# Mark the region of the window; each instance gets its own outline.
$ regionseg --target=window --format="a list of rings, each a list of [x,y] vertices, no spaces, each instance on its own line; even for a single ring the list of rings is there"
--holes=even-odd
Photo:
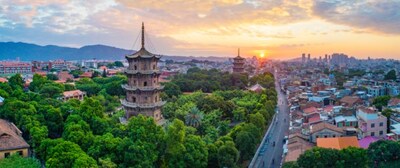
[[[149,100],[148,99],[148,97],[145,97],[145,101]]]
[[[346,122],[345,124],[346,126],[350,126],[350,122]]]
[[[156,65],[153,65],[153,69],[156,69]]]
[[[136,97],[134,96],[133,95],[132,99],[135,104],[136,101]]]
[[[383,126],[383,122],[380,122],[379,125],[381,128]]]
[[[383,135],[383,131],[379,131],[379,135]]]
[[[375,124],[373,122],[371,125],[371,128],[374,128],[375,126]]]
[[[136,80],[133,81],[134,85],[136,85]]]
[[[371,136],[375,136],[375,133],[373,132],[371,132]]]
[[[10,155],[9,151],[8,153],[7,151],[4,155],[4,158],[8,158]]]
[[[147,82],[143,82],[145,83],[142,85],[147,86]]]
[[[334,139],[336,136],[337,135],[333,135]]]
[[[155,100],[157,103],[157,97],[156,95]]]
[[[17,154],[21,156],[23,156],[23,151],[17,151]]]
[[[319,138],[318,134],[316,137],[317,138]]]
[[[134,70],[137,70],[137,66],[135,64],[134,66]]]
[[[325,135],[324,138],[327,138],[329,136]]]

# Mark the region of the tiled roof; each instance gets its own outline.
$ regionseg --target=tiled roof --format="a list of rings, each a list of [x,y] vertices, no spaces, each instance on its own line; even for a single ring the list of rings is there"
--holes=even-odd
[[[388,106],[396,106],[400,104],[400,99],[398,98],[391,98],[388,103]]]
[[[361,148],[367,149],[371,143],[375,142],[379,140],[379,138],[370,136],[366,136],[368,137],[364,137],[364,138],[359,140],[359,144]]]
[[[342,103],[344,103],[348,105],[349,106],[353,106],[356,102],[362,100],[358,97],[354,96],[347,96],[343,97],[340,101]]]
[[[310,107],[303,110],[303,112],[307,114],[316,113],[318,112],[318,109],[315,107]]]
[[[79,90],[71,90],[73,91],[69,91],[63,92],[63,96],[66,97],[71,97],[81,95],[85,93]]]
[[[365,113],[372,114],[376,113],[374,109],[370,108],[363,107],[359,107],[358,110],[360,110]]]
[[[15,149],[28,148],[29,146],[21,136],[20,137],[21,133],[15,125],[5,120],[1,119],[0,120],[0,151]]]
[[[5,78],[1,78],[0,76],[0,84],[2,82],[7,83],[9,81]]]
[[[266,89],[260,85],[258,83],[248,88],[249,90],[254,91],[261,91]]]
[[[317,145],[318,147],[327,148],[331,148],[340,150],[351,146],[356,147],[360,147],[356,136],[352,136],[350,137],[344,137],[326,138],[317,138]]]
[[[314,133],[320,131],[324,129],[329,129],[337,132],[342,133],[344,132],[342,128],[338,128],[337,126],[324,122],[320,122],[322,123],[315,124],[311,126],[310,127],[310,133]]]

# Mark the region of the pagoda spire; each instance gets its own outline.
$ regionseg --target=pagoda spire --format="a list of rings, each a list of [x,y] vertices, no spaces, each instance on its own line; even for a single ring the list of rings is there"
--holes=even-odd
[[[238,48],[238,56],[240,56],[240,48]]]
[[[142,34],[141,41],[141,48],[144,49],[145,42],[144,31],[144,22],[142,22],[142,29],[141,36]]]

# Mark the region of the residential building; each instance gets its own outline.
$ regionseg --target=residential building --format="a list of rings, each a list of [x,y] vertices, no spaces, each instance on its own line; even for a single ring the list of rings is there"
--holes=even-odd
[[[32,65],[30,63],[24,62],[16,62],[2,61],[4,62],[0,62],[0,74],[14,74],[18,73],[23,74],[28,74],[32,73]]]
[[[160,94],[163,90],[163,86],[159,82],[159,78],[161,73],[157,66],[158,62],[162,55],[156,55],[151,53],[145,49],[144,36],[144,26],[142,23],[142,32],[141,49],[135,53],[131,55],[125,56],[129,63],[129,67],[124,71],[128,78],[128,83],[121,86],[126,90],[126,98],[121,101],[126,113],[126,119],[141,114],[147,116],[153,117],[156,122],[159,123],[164,119],[161,113],[161,108],[165,103],[165,101],[162,101]]]
[[[322,123],[315,124],[310,126],[310,141],[314,143],[316,142],[317,138],[323,138],[336,137],[340,137],[344,136],[344,130],[341,128],[335,127],[337,126],[324,122],[320,122]]]
[[[260,93],[265,90],[265,88],[261,86],[261,85],[257,83],[257,84],[254,85],[248,88],[247,89],[254,92],[259,93]]]
[[[339,100],[340,105],[348,108],[352,108],[356,106],[364,104],[363,103],[363,102],[359,97],[355,96],[347,96],[343,97],[343,98]]]
[[[362,139],[363,138],[367,136],[375,136],[380,138],[384,138],[386,135],[387,123],[387,119],[384,115],[378,114],[375,109],[363,107],[359,107],[356,112],[357,114],[359,130],[359,135]]]
[[[63,92],[63,95],[62,100],[64,101],[68,101],[70,99],[74,99],[83,100],[86,95],[86,93],[80,90],[73,90],[71,91],[67,91]]]
[[[351,116],[347,116],[339,115],[341,116],[337,116],[334,118],[335,124],[336,126],[340,128],[343,127],[357,127],[358,123],[358,121],[356,117],[352,115]]]
[[[29,146],[26,142],[22,137],[22,133],[14,124],[3,119],[0,119],[0,159],[3,159],[9,157],[9,156],[14,154],[18,154],[26,158],[29,154]]]
[[[356,136],[352,136],[348,137],[341,137],[323,138],[317,138],[317,147],[326,148],[336,149],[339,150],[349,147],[360,147],[358,140]]]
[[[5,100],[6,99],[0,96],[0,106],[3,105],[3,104]]]

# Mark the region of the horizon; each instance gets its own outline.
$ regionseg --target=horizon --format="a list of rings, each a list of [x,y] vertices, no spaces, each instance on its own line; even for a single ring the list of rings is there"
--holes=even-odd
[[[395,20],[400,20],[399,13],[400,2],[371,0],[363,2],[326,1],[322,0],[308,1],[290,1],[274,2],[231,0],[209,1],[196,2],[190,1],[159,2],[112,0],[76,2],[67,0],[62,2],[24,1],[0,2],[0,41],[12,41],[45,45],[52,45],[78,48],[89,45],[103,45],[130,50],[136,50],[135,41],[139,35],[141,22],[145,22],[146,34],[155,48],[156,52],[164,55],[204,57],[212,56],[221,57],[233,57],[237,55],[237,48],[241,48],[241,56],[248,57],[264,55],[269,59],[286,60],[301,57],[301,53],[311,53],[312,58],[334,53],[343,53],[358,59],[379,58],[395,59],[400,58],[400,52],[395,45],[400,43],[399,23]]]

